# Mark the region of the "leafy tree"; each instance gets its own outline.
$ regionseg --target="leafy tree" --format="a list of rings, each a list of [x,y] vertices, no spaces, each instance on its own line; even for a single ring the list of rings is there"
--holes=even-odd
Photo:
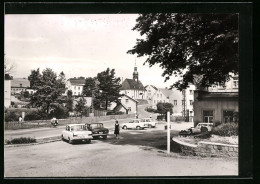
[[[76,111],[81,113],[82,112],[84,111],[86,102],[85,98],[81,97],[77,103],[75,107],[75,109]]]
[[[98,82],[97,87],[98,91],[96,91],[95,97],[96,103],[99,103],[99,105],[104,106],[105,106],[106,111],[108,106],[111,102],[115,102],[121,95],[119,94],[121,85],[120,82],[120,78],[116,78],[115,75],[115,69],[110,70],[108,67],[107,70],[97,74],[97,78]]]
[[[64,91],[65,90],[63,85],[62,85],[60,80],[57,80],[57,76],[55,72],[53,72],[51,68],[46,68],[46,69],[42,71],[42,75],[38,75],[38,69],[36,72],[37,75],[34,75],[36,71],[32,71],[31,75],[28,77],[33,76],[39,76],[37,77],[31,77],[38,80],[34,80],[35,83],[33,83],[33,89],[36,89],[36,92],[32,95],[30,103],[34,106],[37,107],[41,107],[45,112],[49,113],[51,105],[56,102]]]
[[[41,81],[42,75],[40,73],[39,68],[36,70],[31,70],[31,73],[29,77],[28,75],[28,79],[30,82],[30,88],[34,89],[38,89],[36,88],[41,85]]]
[[[193,79],[194,75],[204,76],[201,82],[201,86],[205,87],[213,85],[223,84],[230,79],[230,73],[238,74],[238,14],[187,14],[179,13],[175,14],[169,13],[158,13],[156,14],[142,14],[137,18],[137,22],[133,29],[134,30],[139,31],[143,38],[137,40],[137,42],[133,49],[127,52],[131,54],[137,54],[138,57],[147,56],[145,63],[148,63],[150,67],[158,63],[165,71],[161,75],[165,77],[165,81],[169,80],[171,76],[181,77],[181,80],[174,83],[171,87],[176,87],[180,90],[186,88],[189,83],[193,83]]]
[[[169,110],[171,115],[173,112],[172,107],[173,109],[173,105],[170,103],[158,103],[157,106],[157,112],[161,114],[166,114]]]
[[[95,82],[96,78],[89,77],[85,79],[85,85],[83,86],[83,90],[82,94],[88,97],[91,97],[94,90],[95,92],[96,88],[96,84]]]
[[[67,98],[66,107],[68,110],[68,111],[72,112],[73,110],[73,104],[72,91],[70,90],[68,90],[67,94]]]

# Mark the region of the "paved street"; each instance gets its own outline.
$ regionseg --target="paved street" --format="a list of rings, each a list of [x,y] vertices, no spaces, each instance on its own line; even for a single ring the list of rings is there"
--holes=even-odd
[[[208,175],[238,175],[238,159],[214,158],[205,158],[181,156],[177,153],[172,152],[169,157],[166,154],[166,131],[158,130],[121,130],[120,139],[115,139],[114,135],[110,135],[107,140],[93,140],[91,144],[78,144],[72,145],[62,141],[43,144],[19,147],[9,147],[5,148],[5,177],[53,177],[58,176],[67,177],[78,176],[82,177],[95,176],[185,176]]]

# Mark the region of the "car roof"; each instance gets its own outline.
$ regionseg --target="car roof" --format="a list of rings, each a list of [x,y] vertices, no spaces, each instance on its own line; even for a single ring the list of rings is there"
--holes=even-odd
[[[94,124],[104,124],[102,123],[85,123],[87,124],[91,124],[89,125]]]
[[[66,126],[71,126],[84,125],[85,127],[85,124],[69,124]]]

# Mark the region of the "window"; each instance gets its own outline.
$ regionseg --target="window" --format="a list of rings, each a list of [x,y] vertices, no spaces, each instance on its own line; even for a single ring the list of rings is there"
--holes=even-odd
[[[125,102],[128,103],[128,99],[125,99]]]
[[[203,113],[203,122],[210,123],[214,122],[213,121],[213,111],[211,110],[204,110]]]
[[[174,105],[177,105],[177,100],[174,100]]]
[[[157,98],[159,98],[159,94],[157,94]]]
[[[190,111],[190,116],[193,112],[194,111]]]
[[[182,105],[184,105],[184,100],[182,100]]]
[[[80,87],[78,87],[78,90],[80,90]]]
[[[193,90],[190,90],[190,95],[193,95]]]
[[[80,95],[80,92],[78,92],[78,95]]]
[[[238,84],[238,80],[234,80],[233,83],[233,88],[238,88],[239,82]]]
[[[76,90],[76,86],[74,86],[74,90]]]
[[[76,95],[76,92],[74,92],[74,95]]]
[[[156,102],[156,100],[154,100],[154,105]]]
[[[184,95],[185,94],[185,90],[182,90],[182,94]]]
[[[151,90],[148,90],[148,92],[151,92]]]
[[[223,121],[226,123],[230,122],[234,122],[234,111],[230,110],[224,110],[223,113]]]
[[[161,99],[162,98],[162,94],[160,94]]]
[[[20,87],[22,87],[22,84],[20,84]]]
[[[190,101],[190,105],[193,105],[193,101],[191,99]]]
[[[131,107],[128,107],[128,111],[131,112]]]
[[[151,93],[148,93],[148,96],[151,96]]]

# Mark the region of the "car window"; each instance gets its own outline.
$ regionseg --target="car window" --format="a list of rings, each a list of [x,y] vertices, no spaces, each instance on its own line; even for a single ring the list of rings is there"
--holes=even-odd
[[[145,119],[141,119],[141,122],[145,122]]]
[[[72,127],[71,126],[71,131],[83,131],[87,130],[87,127],[84,125],[76,125]]]
[[[150,122],[150,119],[146,119],[146,122]]]

